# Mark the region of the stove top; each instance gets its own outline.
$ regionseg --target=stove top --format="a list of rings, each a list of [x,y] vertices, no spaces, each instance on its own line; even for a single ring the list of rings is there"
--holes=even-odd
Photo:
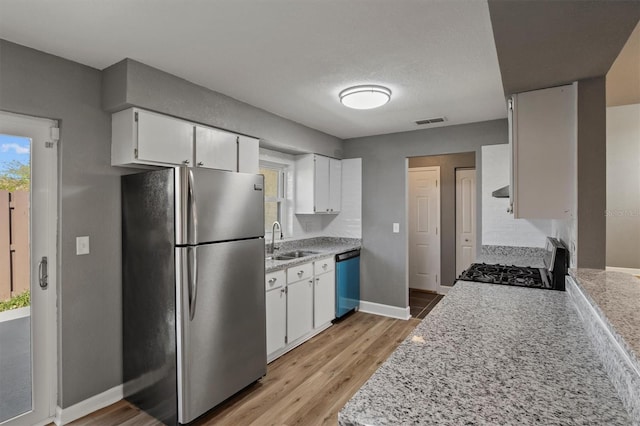
[[[505,265],[484,264],[474,263],[460,275],[459,280],[473,281],[485,283],[508,285],[537,288],[548,289],[552,288],[546,277],[545,269],[541,268],[522,267]]]

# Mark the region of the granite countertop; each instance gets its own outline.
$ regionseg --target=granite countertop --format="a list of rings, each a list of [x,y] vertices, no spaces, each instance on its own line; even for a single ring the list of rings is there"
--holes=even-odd
[[[545,252],[543,248],[505,246],[485,246],[481,247],[480,253],[476,258],[475,263],[499,264],[504,265],[511,265],[524,267],[543,268],[544,266],[543,258]]]
[[[542,424],[546,425],[589,424],[628,425],[632,422],[603,368],[569,296],[563,292],[458,281],[448,294],[416,328],[344,407],[339,414],[339,425],[452,424]]]
[[[308,239],[289,241],[276,242],[276,249],[275,254],[298,250],[304,250],[318,252],[315,254],[296,259],[279,261],[267,258],[265,262],[265,272],[268,273],[288,268],[297,265],[310,262],[318,259],[361,248],[361,240],[352,238],[317,237]]]
[[[632,358],[640,367],[640,279],[627,273],[589,269],[569,269],[569,273],[583,290],[587,299],[602,319],[608,323],[609,329],[615,338]]]

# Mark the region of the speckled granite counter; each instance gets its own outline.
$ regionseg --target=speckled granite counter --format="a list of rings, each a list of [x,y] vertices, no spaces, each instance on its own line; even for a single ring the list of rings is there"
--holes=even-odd
[[[476,263],[498,264],[540,268],[544,267],[543,258],[545,249],[541,248],[504,246],[482,246],[480,253],[476,258]]]
[[[612,382],[618,391],[620,397],[634,420],[635,424],[640,425],[640,279],[626,273],[587,269],[571,269],[570,274],[574,282],[568,282],[567,291],[574,300],[583,318],[585,326],[592,339],[595,348]]]
[[[631,421],[597,356],[568,293],[459,281],[429,315],[397,349],[345,406],[339,414],[339,425],[451,424],[542,424],[546,425],[589,424],[628,425]]]
[[[305,250],[317,252],[317,254],[311,255],[296,259],[280,261],[269,259],[265,260],[265,269],[266,273],[275,271],[316,260],[321,258],[346,252],[355,249],[361,248],[361,240],[350,238],[318,237],[307,239],[297,240],[276,242],[276,254],[296,250]]]

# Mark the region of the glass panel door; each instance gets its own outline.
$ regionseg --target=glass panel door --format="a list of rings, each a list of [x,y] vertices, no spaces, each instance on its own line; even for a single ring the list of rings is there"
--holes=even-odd
[[[51,138],[51,127],[56,126],[53,121],[0,112],[0,425],[7,426],[42,423],[52,418],[55,412],[56,364],[55,294],[57,202],[57,142]]]
[[[31,327],[29,252],[30,172],[30,160],[31,142],[29,138],[0,134],[0,423],[32,410]]]

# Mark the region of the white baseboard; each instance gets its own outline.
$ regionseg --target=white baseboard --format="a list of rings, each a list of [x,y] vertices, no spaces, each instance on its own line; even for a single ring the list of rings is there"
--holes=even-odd
[[[67,424],[85,416],[93,412],[108,406],[122,399],[123,397],[123,385],[118,385],[100,394],[96,395],[67,408],[56,407],[56,412],[54,422],[57,426],[61,426]]]
[[[640,269],[628,268],[615,267],[611,267],[607,266],[606,269],[608,271],[613,271],[627,273],[633,275],[640,275]]]
[[[454,287],[452,286],[447,286],[439,285],[438,291],[437,293],[441,295],[447,295],[449,291],[450,290]]]
[[[408,307],[403,308],[394,306],[375,303],[374,302],[360,301],[360,305],[359,310],[361,312],[394,318],[405,320],[411,319],[410,308]]]

